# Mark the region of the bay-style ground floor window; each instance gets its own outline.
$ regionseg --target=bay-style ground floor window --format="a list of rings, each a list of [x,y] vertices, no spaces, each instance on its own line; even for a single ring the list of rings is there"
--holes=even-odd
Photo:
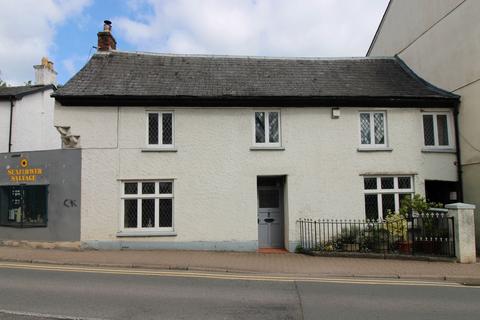
[[[173,181],[122,181],[121,209],[121,231],[138,231],[142,232],[157,231],[164,231],[169,232],[173,231]]]
[[[19,185],[13,186],[0,186],[0,225],[4,226],[19,227],[47,227],[47,204],[48,188],[44,185],[33,186]]]
[[[385,218],[389,212],[398,212],[401,206],[402,200],[413,195],[414,191],[413,186],[413,177],[409,176],[364,176],[364,183],[365,211],[366,219],[374,219]]]

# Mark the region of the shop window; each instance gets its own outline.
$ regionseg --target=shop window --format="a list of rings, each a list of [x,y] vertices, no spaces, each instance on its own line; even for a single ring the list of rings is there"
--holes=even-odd
[[[48,193],[47,186],[0,186],[0,225],[14,227],[46,227],[47,223],[47,195]]]

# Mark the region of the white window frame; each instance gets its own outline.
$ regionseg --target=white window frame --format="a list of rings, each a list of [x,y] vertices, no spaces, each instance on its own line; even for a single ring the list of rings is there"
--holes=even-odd
[[[428,150],[449,149],[454,149],[455,146],[453,128],[454,128],[452,116],[451,112],[447,111],[430,111],[428,112],[422,112],[421,114],[422,136],[422,140],[423,148]],[[437,119],[437,115],[446,115],[447,119],[447,127],[449,144],[444,146],[440,145],[439,146],[438,128]],[[425,128],[423,120],[424,115],[431,115],[433,119],[434,141],[434,145],[425,145]]]
[[[146,112],[146,140],[145,140],[147,148],[173,149],[175,145],[175,116],[174,111],[154,111],[150,110]],[[158,114],[158,144],[149,144],[149,114]],[[163,114],[172,114],[172,144],[163,144]]]
[[[414,177],[410,175],[382,175],[380,176],[362,176],[362,182],[364,194],[364,208],[366,204],[365,201],[365,195],[377,194],[377,211],[378,219],[383,220],[383,209],[382,194],[394,194],[395,212],[399,212],[400,206],[400,194],[410,194],[413,198],[414,192]],[[381,178],[394,178],[394,185],[393,189],[381,189]],[[364,180],[367,178],[376,178],[377,189],[365,189]],[[400,189],[398,185],[398,178],[410,178],[410,188],[406,189]],[[365,212],[366,216],[366,209]]]
[[[281,118],[282,118],[280,110],[253,110],[253,123],[252,127],[253,131],[253,145],[257,147],[281,147],[282,143],[282,123]],[[256,118],[255,114],[258,112],[265,112],[265,142],[256,143]],[[278,142],[269,142],[270,135],[269,118],[269,113],[278,113],[278,131],[279,137]]]
[[[157,232],[173,232],[175,224],[174,195],[174,180],[125,180],[121,181],[120,222],[119,226],[120,232],[130,233],[131,232],[142,232],[146,233]],[[154,227],[146,228],[142,227],[142,199],[155,199],[155,204],[154,208],[155,212],[155,222]],[[160,220],[158,214],[159,216],[159,199],[172,199],[172,227],[159,227]],[[125,210],[124,200],[137,200],[137,228],[126,228],[124,224],[125,220],[124,218]],[[141,194],[142,183],[155,183],[155,194]],[[159,183],[163,182],[167,182],[172,184],[172,193],[168,194],[159,193]],[[125,183],[137,183],[137,194],[125,194]]]
[[[359,132],[359,143],[360,149],[379,148],[388,148],[388,135],[387,116],[387,112],[384,110],[364,110],[359,112],[358,116]],[[381,113],[384,117],[384,144],[375,144],[375,137],[374,118],[374,114]],[[371,143],[367,144],[362,144],[362,131],[361,114],[370,114],[370,139]]]

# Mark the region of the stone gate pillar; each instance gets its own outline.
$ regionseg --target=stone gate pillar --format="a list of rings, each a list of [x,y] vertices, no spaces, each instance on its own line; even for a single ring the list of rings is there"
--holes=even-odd
[[[460,203],[453,203],[445,206],[448,211],[448,216],[454,217],[455,243],[455,251],[458,263],[475,263],[476,261],[475,235],[474,214],[475,206],[470,204]]]

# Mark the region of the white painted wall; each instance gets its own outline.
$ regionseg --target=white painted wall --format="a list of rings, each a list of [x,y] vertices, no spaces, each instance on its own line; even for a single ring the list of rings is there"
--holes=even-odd
[[[30,94],[25,96],[19,100],[15,100],[15,105],[13,109],[12,144],[12,152],[23,151],[33,151],[40,150],[61,149],[61,143],[60,136],[53,125],[54,99],[50,97],[54,90],[44,90],[46,91]],[[8,143],[10,114],[10,101],[0,101],[0,152],[8,152]]]
[[[460,95],[461,99],[459,122],[461,155],[464,186],[464,201],[480,207],[480,186],[479,182],[480,172],[480,127],[477,122],[480,117],[480,48],[479,36],[480,32],[480,0],[446,0],[442,1],[432,0],[392,0],[390,7],[381,26],[370,54],[372,56],[399,55],[417,74],[431,83]],[[480,248],[480,214],[478,209],[476,213],[477,241],[477,248]]]
[[[9,131],[10,111],[10,102],[8,101],[0,101],[0,152],[8,152],[8,139]]]
[[[188,243],[193,241],[251,243],[257,242],[257,210],[256,177],[260,175],[287,175],[287,195],[288,209],[286,213],[287,235],[292,242],[298,239],[294,222],[301,217],[364,218],[363,182],[361,174],[368,173],[399,174],[414,173],[415,192],[424,194],[424,179],[456,180],[455,155],[444,153],[422,153],[422,120],[420,109],[387,109],[389,143],[394,151],[367,153],[357,151],[359,140],[359,108],[341,108],[341,119],[331,119],[331,108],[281,108],[283,151],[251,151],[254,108],[165,108],[175,112],[175,137],[177,152],[167,153],[147,153],[141,151],[145,143],[146,121],[146,109],[142,107],[90,107],[63,107],[56,104],[55,124],[71,127],[72,134],[81,136],[82,156],[82,202],[81,241],[121,241],[115,236],[119,229],[120,179],[174,179],[174,223],[177,237],[132,238],[127,241]]]

